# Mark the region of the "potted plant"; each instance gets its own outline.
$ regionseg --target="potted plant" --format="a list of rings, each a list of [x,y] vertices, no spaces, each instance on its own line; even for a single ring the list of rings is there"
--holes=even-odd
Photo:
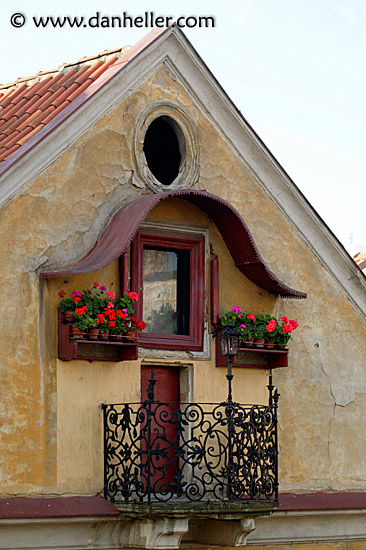
[[[291,333],[298,327],[298,322],[295,320],[290,320],[285,316],[281,316],[277,323],[277,329],[273,339],[275,346],[282,347],[286,346],[289,340],[293,338]]]
[[[265,316],[266,323],[265,346],[265,347],[272,348],[274,347],[277,333],[278,329],[278,321],[275,317],[268,315]]]
[[[74,313],[75,315],[75,319],[72,325],[71,329],[73,334],[72,338],[77,339],[83,338],[85,332],[89,329],[90,325],[90,316],[88,310],[86,306],[79,307],[81,308],[76,308]]]
[[[253,345],[254,341],[254,332],[255,324],[256,320],[257,320],[255,315],[251,313],[246,312],[244,315],[244,321],[246,325],[246,337],[245,346],[250,347]]]
[[[107,340],[109,336],[109,324],[105,314],[101,313],[97,313],[96,325],[98,326],[99,330],[100,339],[105,340]]]
[[[233,305],[231,311],[224,314],[221,318],[221,327],[226,326],[229,324],[233,326],[236,330],[238,334],[243,342],[247,339],[247,326],[244,321],[244,317],[241,311],[241,307],[237,305]]]
[[[67,293],[63,290],[58,291],[58,295],[61,299],[62,298],[59,304],[59,306],[64,315],[64,318],[65,322],[69,323],[73,321],[74,319],[74,312],[75,306],[74,301],[68,298],[63,298],[66,294]]]
[[[257,347],[264,347],[265,338],[266,330],[266,322],[265,317],[264,315],[260,315],[256,317],[256,318],[253,329],[254,342]]]

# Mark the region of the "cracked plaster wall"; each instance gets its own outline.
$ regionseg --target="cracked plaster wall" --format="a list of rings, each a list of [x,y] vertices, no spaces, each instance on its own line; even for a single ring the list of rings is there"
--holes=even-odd
[[[251,284],[241,284],[242,275],[226,261],[220,264],[222,312],[236,302],[260,312],[264,304],[274,311],[298,319],[300,325],[290,346],[289,368],[276,370],[274,379],[280,390],[280,490],[345,489],[366,489],[366,455],[364,402],[366,390],[363,350],[366,334],[365,322],[360,318],[328,273],[218,132],[203,115],[181,85],[161,68],[135,91],[122,100],[119,106],[106,116],[30,184],[4,205],[0,213],[0,279],[3,289],[1,302],[0,361],[0,489],[3,494],[52,493],[57,491],[57,407],[63,393],[69,390],[57,378],[61,368],[56,360],[55,323],[50,331],[49,320],[55,319],[54,301],[49,299],[49,285],[40,281],[38,275],[40,265],[45,269],[72,264],[89,250],[114,213],[123,204],[145,191],[137,176],[132,152],[134,125],[139,113],[152,101],[168,100],[179,105],[197,126],[200,143],[200,172],[195,187],[207,190],[228,200],[246,220],[262,255],[274,273],[288,285],[308,293],[308,300],[273,299],[258,291],[254,300]],[[72,492],[74,488],[66,483],[61,491]],[[103,379],[97,370],[96,377],[102,385]],[[258,384],[265,384],[264,377],[257,379]],[[87,411],[83,421],[90,422]]]

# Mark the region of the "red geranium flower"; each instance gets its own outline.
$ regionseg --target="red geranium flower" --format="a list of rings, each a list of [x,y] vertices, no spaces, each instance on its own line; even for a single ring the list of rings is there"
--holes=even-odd
[[[256,317],[252,314],[250,312],[247,316],[247,318],[253,321],[256,321]]]
[[[285,334],[290,333],[292,332],[293,328],[291,323],[290,322],[286,322],[288,323],[285,323],[283,327],[283,331]]]
[[[266,327],[266,331],[270,333],[273,332],[276,328],[276,321],[274,320],[270,320],[267,325]]]
[[[111,291],[107,292],[107,294],[108,298],[113,299],[115,298],[115,293],[112,291]]]
[[[76,303],[82,300],[81,299],[81,298],[76,296],[75,298],[74,296],[74,302],[76,302]]]
[[[98,282],[94,282],[94,287],[97,288],[100,286]]]
[[[138,299],[138,294],[135,292],[129,292],[128,295],[128,297],[132,300],[136,301],[137,303]]]
[[[61,290],[58,294],[59,297],[62,297],[67,293],[63,290]]]

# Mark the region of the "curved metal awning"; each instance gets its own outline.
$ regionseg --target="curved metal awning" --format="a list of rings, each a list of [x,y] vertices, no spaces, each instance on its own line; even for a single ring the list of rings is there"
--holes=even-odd
[[[291,288],[280,281],[269,269],[262,258],[247,226],[243,219],[233,206],[223,199],[205,191],[184,189],[186,190],[174,190],[159,194],[144,195],[124,205],[114,216],[101,237],[85,257],[78,262],[66,268],[55,271],[46,271],[40,275],[45,278],[73,275],[96,271],[107,266],[122,254],[134,238],[141,224],[146,218],[148,214],[160,201],[174,197],[190,202],[205,212],[218,228],[231,255],[237,268],[249,279],[262,288],[285,297],[300,298],[307,298],[306,294]]]

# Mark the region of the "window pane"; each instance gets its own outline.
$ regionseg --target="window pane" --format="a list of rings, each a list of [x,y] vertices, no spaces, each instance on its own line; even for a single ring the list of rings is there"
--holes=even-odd
[[[178,252],[159,249],[144,248],[143,253],[143,318],[147,324],[145,332],[165,334],[177,334],[177,278],[178,256]]]

